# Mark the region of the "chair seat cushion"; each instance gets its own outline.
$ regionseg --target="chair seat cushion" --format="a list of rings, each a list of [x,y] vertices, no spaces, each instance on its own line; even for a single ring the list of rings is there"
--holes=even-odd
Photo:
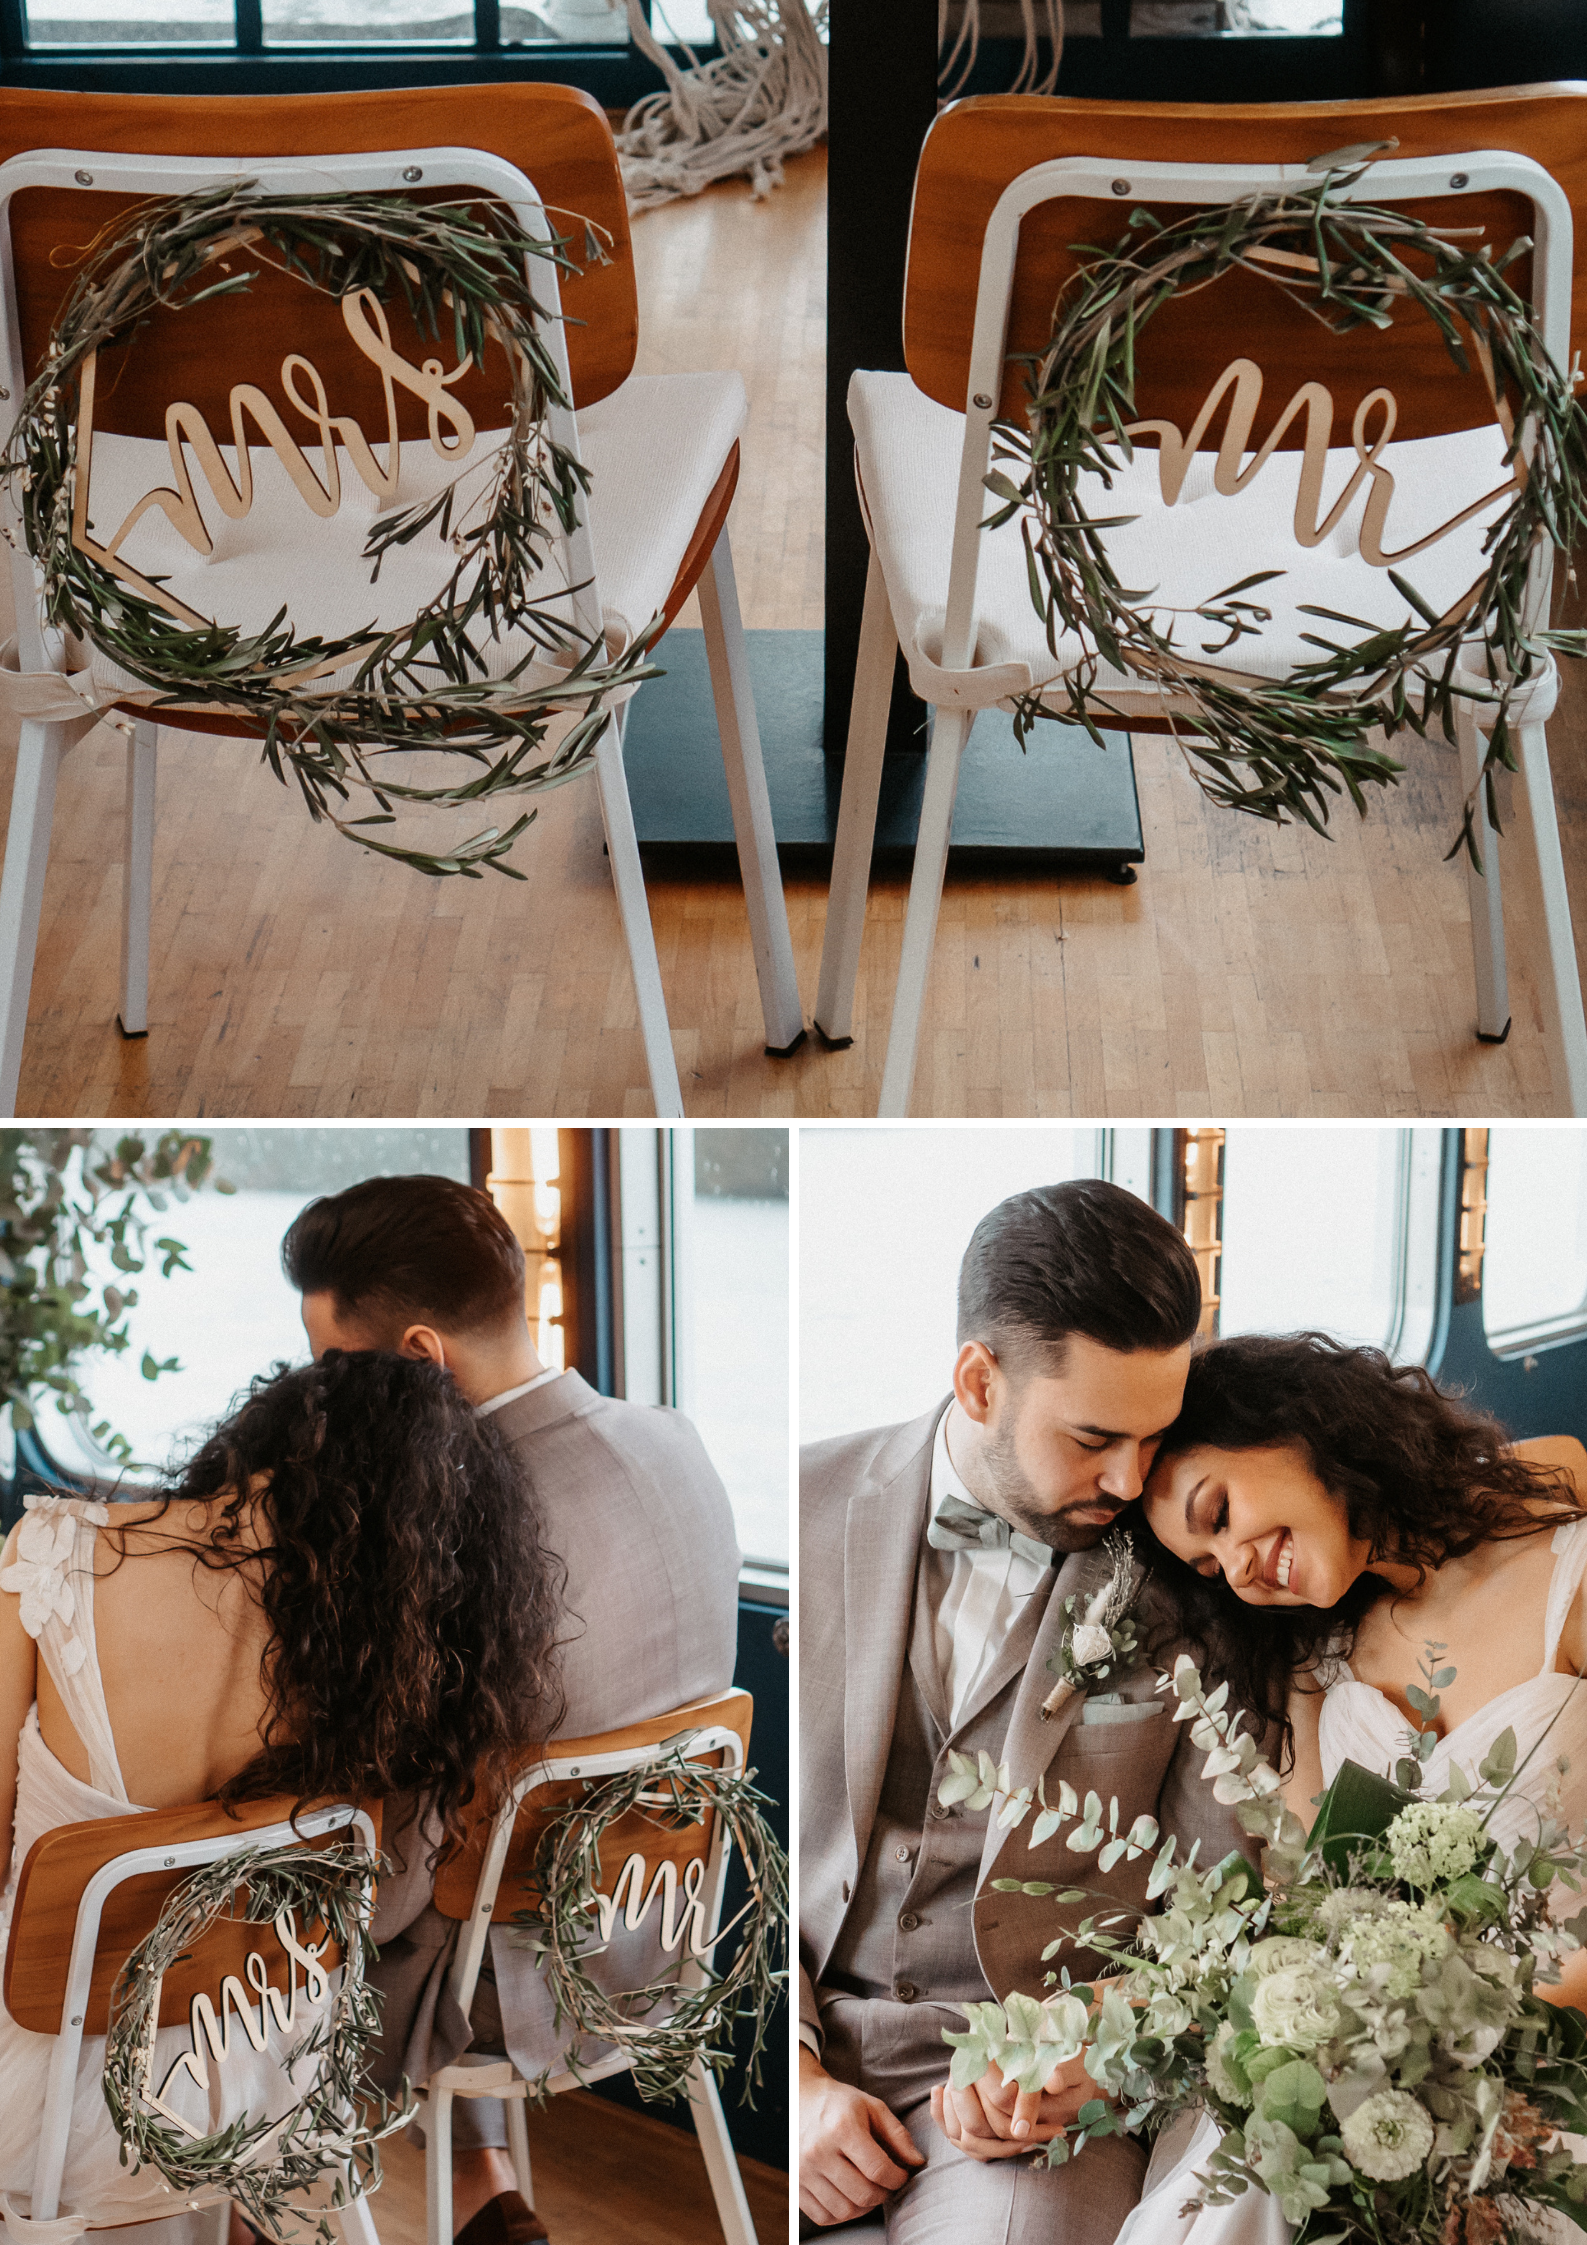
[[[317,517],[269,447],[250,447],[254,499],[248,515],[233,520],[220,509],[189,455],[195,495],[214,545],[210,556],[199,555],[158,508],[143,514],[120,548],[120,557],[202,616],[261,631],[284,605],[298,635],[334,638],[399,626],[414,616],[448,579],[456,557],[433,523],[406,545],[390,549],[376,580],[362,547],[383,505],[359,478],[339,445],[340,505],[335,515]],[[577,421],[581,456],[592,477],[589,510],[604,624],[611,649],[625,647],[663,606],[703,510],[744,425],[748,405],[736,372],[631,378]],[[88,508],[97,540],[108,541],[144,492],[173,485],[171,457],[164,442],[95,433]],[[462,498],[489,501],[492,471],[505,439],[501,430],[479,433],[464,466],[439,458],[425,438],[402,446],[397,509],[430,498],[460,473]],[[503,675],[531,649],[527,634],[508,631],[492,642],[479,621],[473,631],[490,676]],[[99,687],[136,686],[138,682],[94,649],[90,669]],[[568,605],[561,557],[545,574],[545,598]],[[307,462],[323,485],[321,448],[304,445]],[[326,684],[350,683],[357,666],[349,662]],[[222,457],[235,469],[232,447]]]
[[[1365,478],[1338,525],[1310,550],[1295,542],[1293,520],[1303,452],[1277,451],[1241,492],[1227,497],[1214,489],[1215,452],[1195,454],[1175,506],[1162,504],[1156,443],[1141,443],[1106,488],[1099,475],[1085,479],[1088,516],[1137,518],[1104,536],[1121,584],[1151,596],[1140,603],[1188,656],[1226,670],[1277,679],[1323,652],[1304,633],[1354,644],[1350,628],[1298,613],[1303,602],[1396,627],[1415,614],[1383,569],[1363,560],[1357,545],[1371,478]],[[964,417],[923,396],[906,373],[857,372],[848,391],[861,495],[915,690],[937,706],[986,707],[1061,678],[1090,652],[1077,633],[1060,634],[1054,654],[1031,599],[1019,518],[981,534],[973,660],[968,670],[940,668]],[[1496,426],[1389,445],[1381,457],[1396,479],[1382,545],[1397,553],[1506,481],[1503,438]],[[1472,520],[1396,567],[1435,613],[1442,614],[1483,574],[1483,536],[1514,496],[1508,489]],[[1273,621],[1218,656],[1204,651],[1224,635],[1191,616],[1170,617],[1265,567],[1286,573],[1245,596],[1270,608]],[[1157,692],[1101,664],[1096,685],[1139,713],[1159,705]],[[1330,450],[1318,518],[1323,518],[1359,462],[1351,448]]]

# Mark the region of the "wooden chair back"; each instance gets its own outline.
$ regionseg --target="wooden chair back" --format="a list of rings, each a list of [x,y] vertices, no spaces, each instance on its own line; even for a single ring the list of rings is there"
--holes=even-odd
[[[478,148],[515,164],[539,191],[552,224],[582,260],[585,218],[610,237],[609,264],[588,264],[560,281],[575,405],[590,406],[620,386],[632,368],[637,342],[637,301],[625,200],[610,126],[593,98],[569,86],[527,84],[450,86],[243,99],[0,88],[0,162],[30,150],[61,149],[233,159],[446,147]],[[351,413],[377,442],[386,428],[380,371],[351,346],[336,303],[267,266],[246,294],[214,300],[194,312],[159,315],[126,344],[103,354],[96,391],[95,426],[115,434],[164,438],[166,405],[179,398],[198,404],[219,442],[230,442],[229,394],[234,383],[256,382],[274,397],[284,351],[300,350],[334,383],[332,411]],[[85,187],[68,191],[24,190],[12,200],[11,243],[20,330],[29,380],[41,365],[53,324],[84,256],[135,200]],[[506,425],[505,363],[498,350],[454,388],[480,429]],[[401,303],[387,305],[394,347],[414,364],[437,351],[433,341],[422,343]],[[399,431],[406,440],[427,433],[425,404],[403,391],[398,400]]]
[[[977,97],[952,105],[935,123],[924,144],[915,186],[904,316],[905,365],[924,393],[961,413],[966,407],[981,246],[990,214],[1004,190],[1027,169],[1060,158],[1085,156],[1117,162],[1122,183],[1135,163],[1303,164],[1334,149],[1395,138],[1400,158],[1504,150],[1530,157],[1553,176],[1578,214],[1587,203],[1587,86],[1560,84],[1392,99],[1256,105],[1183,105],[1014,96]],[[1336,430],[1348,431],[1359,400],[1379,385],[1391,389],[1399,407],[1395,441],[1491,424],[1494,411],[1479,374],[1462,377],[1432,322],[1414,309],[1385,333],[1367,329],[1336,337],[1275,287],[1239,270],[1206,289],[1165,302],[1139,336],[1136,391],[1138,414],[1191,429],[1214,379],[1238,353],[1259,362],[1265,389],[1251,441],[1258,445],[1302,382],[1319,380],[1334,393]],[[1073,244],[1111,245],[1141,198],[1123,191],[1115,208],[1082,198],[1047,203],[1027,216],[1021,231],[1007,343],[1010,360],[1046,347],[1059,292],[1078,267]],[[1452,193],[1406,206],[1431,225],[1481,228],[1498,251],[1533,228],[1532,206],[1518,193]],[[1579,333],[1587,307],[1587,228],[1575,227],[1572,330]],[[1008,363],[999,404],[1005,416],[1024,418],[1026,368]],[[1286,450],[1304,444],[1305,416],[1298,416],[1280,442]],[[1530,260],[1522,260],[1507,276],[1526,295]],[[1219,414],[1202,442],[1216,450],[1223,425]],[[1182,216],[1185,206],[1163,206],[1160,217]]]
[[[232,1814],[213,1802],[89,1821],[48,1831],[30,1847],[19,1876],[5,1958],[3,1994],[6,2011],[27,2031],[54,2036],[60,2031],[79,1905],[90,1879],[123,1854],[228,1838],[228,1853],[248,1847],[252,1835],[290,1819],[295,1803],[289,1795],[246,1804]],[[250,1923],[240,1916],[220,1918],[166,1974],[161,1989],[159,2024],[186,2024],[193,1996],[205,1993],[219,2014],[221,1982],[230,1973],[248,1986],[244,1963],[251,1951],[263,1957],[271,1986],[286,1990],[291,1962],[270,1922]],[[103,1905],[82,2032],[89,2036],[106,2034],[113,1986],[132,1949],[153,1929],[167,1895],[190,1874],[190,1867],[145,1871],[116,1884]],[[348,1841],[351,1827],[306,1836],[304,1846],[319,1848]],[[300,1927],[300,1938],[318,1940],[323,1927]],[[380,1811],[377,1804],[368,1809],[379,1845]],[[341,1961],[339,1952],[326,1952],[326,1969]],[[301,1821],[311,1826],[317,1810],[310,1808]]]
[[[539,1897],[532,1876],[539,1847],[555,1815],[584,1795],[589,1781],[580,1765],[604,1763],[608,1757],[633,1757],[690,1731],[730,1730],[740,1742],[739,1766],[746,1762],[753,1711],[753,1695],[736,1688],[710,1699],[595,1737],[557,1741],[545,1748],[538,1765],[559,1773],[531,1786],[520,1802],[498,1887],[511,1890],[513,1907],[531,1908]],[[609,1895],[629,1856],[637,1853],[647,1860],[646,1889],[664,1862],[673,1862],[680,1880],[689,1861],[709,1860],[715,1837],[713,1816],[673,1832],[662,1829],[645,1811],[636,1809],[610,1823],[600,1841],[598,1891]],[[462,1922],[471,1917],[495,1819],[493,1803],[480,1802],[476,1820],[463,1847],[438,1867],[434,1899],[440,1914]],[[711,1766],[721,1766],[724,1756],[721,1748],[694,1757]]]

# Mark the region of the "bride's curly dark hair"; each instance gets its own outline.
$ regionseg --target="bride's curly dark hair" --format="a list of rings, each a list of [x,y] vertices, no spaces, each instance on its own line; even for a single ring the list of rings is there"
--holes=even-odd
[[[1423,1367],[1395,1364],[1378,1349],[1345,1345],[1320,1332],[1289,1335],[1244,1335],[1213,1343],[1193,1356],[1181,1412],[1163,1440],[1156,1465],[1200,1446],[1233,1451],[1282,1446],[1299,1449],[1327,1491],[1344,1506],[1352,1536],[1369,1542],[1373,1556],[1430,1570],[1487,1542],[1537,1534],[1578,1516],[1566,1474],[1515,1457],[1500,1422],[1439,1389]],[[1267,1724],[1287,1755],[1293,1745],[1286,1704],[1295,1674],[1349,1658],[1358,1622],[1388,1587],[1377,1573],[1364,1572],[1334,1608],[1260,1606],[1241,1601],[1220,1576],[1202,1576],[1152,1535],[1145,1504],[1136,1504],[1126,1519],[1150,1572],[1167,1590],[1208,1672],[1229,1680],[1231,1701]]]
[[[386,1353],[329,1351],[320,1362],[261,1376],[163,1492],[166,1503],[224,1500],[195,1556],[203,1567],[245,1572],[271,1632],[260,1675],[268,1700],[261,1753],[219,1790],[222,1803],[290,1793],[302,1804],[331,1795],[364,1800],[416,1792],[431,1802],[448,1846],[459,1839],[476,1788],[490,1797],[533,1747],[554,1735],[561,1712],[555,1653],[563,1565],[546,1548],[527,1483],[489,1417],[481,1419],[442,1367]]]

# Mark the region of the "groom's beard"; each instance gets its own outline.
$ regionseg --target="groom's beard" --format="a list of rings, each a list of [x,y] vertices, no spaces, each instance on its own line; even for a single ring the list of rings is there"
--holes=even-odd
[[[1005,1418],[996,1430],[987,1429],[980,1457],[995,1494],[995,1510],[1023,1533],[1054,1550],[1063,1553],[1093,1549],[1107,1533],[1109,1522],[1073,1517],[1082,1511],[1093,1513],[1110,1505],[1115,1516],[1124,1506],[1098,1490],[1054,1511],[1040,1505],[1037,1491],[1017,1459],[1013,1424]]]

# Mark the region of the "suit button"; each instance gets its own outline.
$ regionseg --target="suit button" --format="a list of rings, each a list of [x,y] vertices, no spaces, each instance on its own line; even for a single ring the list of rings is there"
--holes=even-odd
[[[912,1857],[909,1847],[900,1845],[895,1850],[895,1859],[902,1863],[908,1863]]]
[[[918,1990],[915,1984],[906,1980],[900,1980],[895,1987],[895,1993],[898,2000],[907,2003],[916,1999]]]
[[[918,1928],[920,1921],[916,1913],[909,1911],[904,1911],[900,1916],[898,1921],[901,1929],[906,1932],[912,1932]]]
[[[934,1800],[929,1805],[928,1814],[934,1820],[941,1820],[946,1819],[952,1811],[938,1800]]]

